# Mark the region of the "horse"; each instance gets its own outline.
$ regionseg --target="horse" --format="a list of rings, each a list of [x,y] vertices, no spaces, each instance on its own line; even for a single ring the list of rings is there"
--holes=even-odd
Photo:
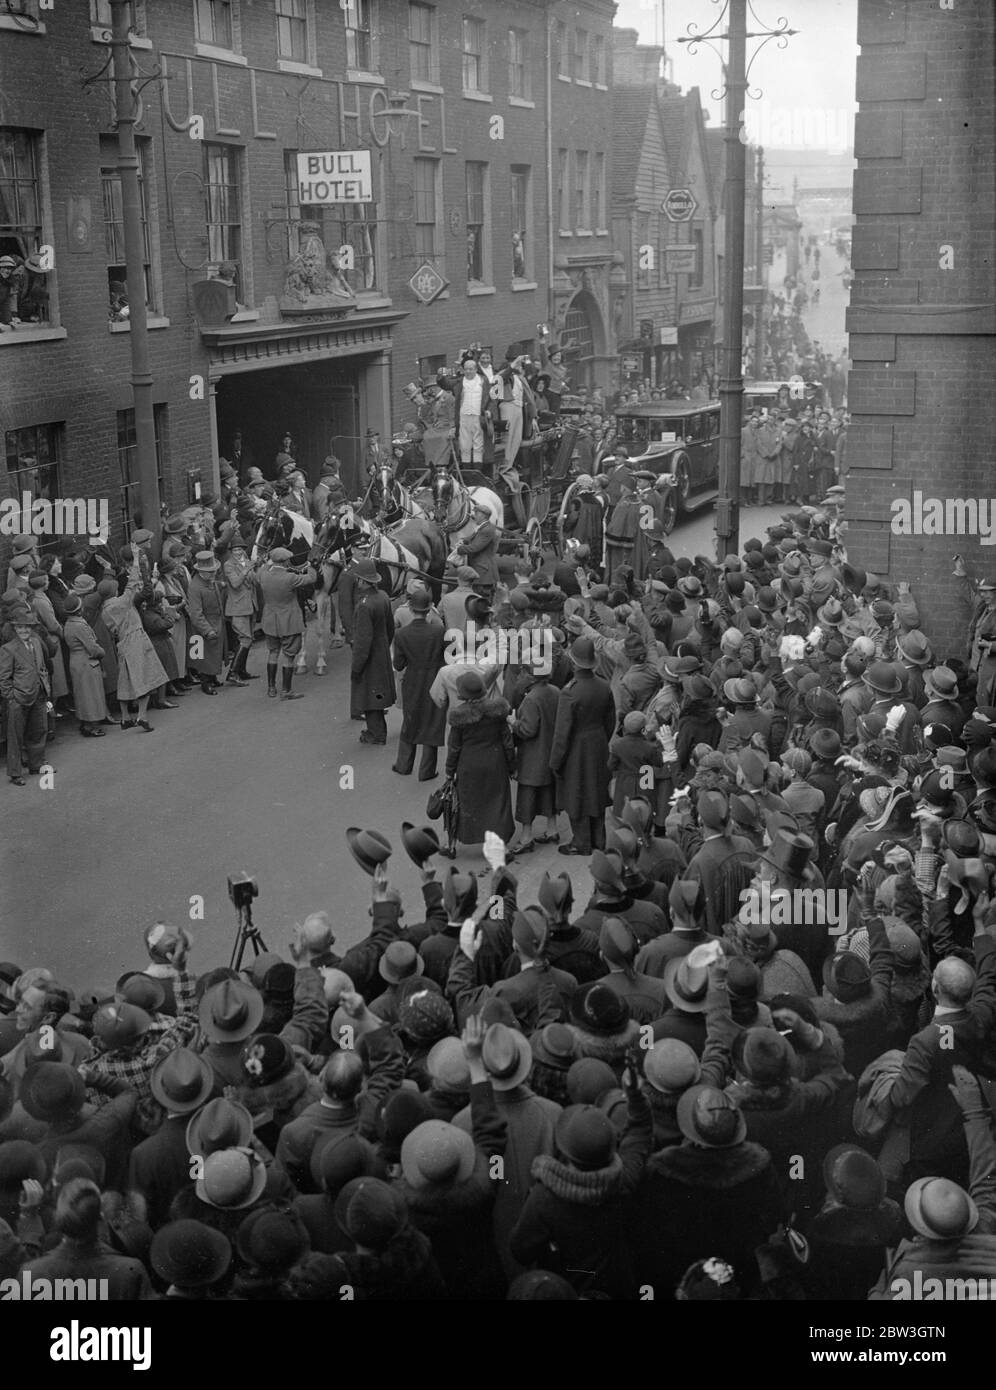
[[[501,532],[504,524],[504,504],[499,495],[491,489],[480,486],[468,487],[445,470],[437,469],[430,485],[430,515],[446,534],[448,548],[451,552],[464,540],[473,535],[477,528],[473,514],[474,505],[485,505],[489,521]]]
[[[372,558],[376,564],[383,589],[392,598],[400,597],[406,590],[408,579],[412,574],[424,573],[415,553],[366,519],[359,516],[352,505],[347,504],[330,513],[319,528],[312,551],[312,562],[319,567],[321,589],[328,594],[334,592],[343,573],[353,558],[358,556]]]
[[[397,479],[392,464],[386,461],[377,468],[368,493],[373,496],[375,481],[380,498],[375,513],[375,522],[386,537],[414,555],[420,569],[426,573],[433,601],[438,603],[442,590],[442,577],[446,566],[447,548],[445,533],[440,525],[430,517],[408,488]]]

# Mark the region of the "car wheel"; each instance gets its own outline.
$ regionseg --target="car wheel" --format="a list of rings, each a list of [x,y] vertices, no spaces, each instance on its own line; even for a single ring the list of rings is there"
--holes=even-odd
[[[683,453],[676,456],[671,469],[676,478],[676,483],[674,491],[677,514],[681,513],[686,509],[691,490],[691,484],[690,461],[687,454]]]
[[[674,489],[668,489],[663,498],[663,506],[661,518],[662,526],[665,535],[671,534],[677,519],[677,506],[676,493]]]

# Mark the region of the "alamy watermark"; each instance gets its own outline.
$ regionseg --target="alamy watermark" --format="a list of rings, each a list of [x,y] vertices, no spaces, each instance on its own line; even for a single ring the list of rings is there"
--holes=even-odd
[[[845,933],[848,919],[847,892],[841,889],[807,888],[789,889],[776,886],[769,881],[763,881],[758,888],[745,888],[740,895],[739,919],[743,925],[763,925],[773,927],[791,925],[819,926],[826,929],[828,935],[835,936]]]
[[[86,536],[105,545],[110,533],[109,502],[101,498],[59,498],[51,499],[33,496],[30,492],[23,492],[20,498],[7,498],[0,501],[0,537],[12,537],[21,533],[39,537],[54,536]]]
[[[891,503],[891,532],[899,536],[922,535],[965,535],[978,537],[983,545],[996,545],[996,498],[949,498],[925,497],[922,491],[915,490],[910,498],[896,498]]]
[[[782,107],[763,102],[750,102],[741,115],[742,123],[740,131],[741,142],[769,149],[803,149],[842,153],[850,149],[853,139],[855,113],[853,108],[826,108],[803,106]]]
[[[55,1279],[33,1275],[30,1270],[24,1269],[17,1275],[0,1279],[0,1301],[109,1301],[109,1281],[105,1278],[61,1278]]]
[[[473,620],[469,620],[465,628],[449,628],[445,634],[444,659],[450,665],[472,660],[482,664],[515,665],[530,667],[538,674],[547,675],[552,674],[554,645],[552,631],[548,628],[508,629],[479,628]]]

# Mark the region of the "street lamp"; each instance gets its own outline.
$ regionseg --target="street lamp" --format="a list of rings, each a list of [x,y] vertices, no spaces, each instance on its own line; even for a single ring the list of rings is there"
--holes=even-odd
[[[774,37],[782,49],[797,31],[789,28],[787,19],[780,18],[776,27],[747,31],[747,9],[760,27],[762,23],[748,0],[723,0],[723,7],[713,24],[700,34],[693,22],[687,25],[687,36],[677,38],[693,55],[698,44],[704,43],[721,57],[712,39],[728,42],[728,58],[723,64],[724,86],[711,94],[715,101],[725,96],[725,189],[724,294],[725,299],[723,361],[719,391],[721,411],[720,420],[719,491],[716,510],[716,541],[717,559],[739,551],[740,460],[743,402],[742,348],[745,221],[745,146],[742,136],[745,98],[758,99],[762,91],[749,88],[749,70],[761,49]],[[747,39],[762,39],[747,65],[746,55]],[[728,28],[724,34],[717,31],[728,14]]]

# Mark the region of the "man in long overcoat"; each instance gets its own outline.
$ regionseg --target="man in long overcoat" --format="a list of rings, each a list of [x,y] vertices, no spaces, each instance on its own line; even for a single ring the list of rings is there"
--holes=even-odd
[[[545,833],[539,839],[540,844],[556,840],[555,779],[549,763],[561,693],[550,682],[550,666],[536,665],[528,676],[528,686],[518,707],[513,733],[516,749],[516,769],[517,791],[515,818],[518,823],[518,837],[513,847],[517,852],[528,851],[535,843],[532,830],[536,816],[546,817]]]
[[[550,764],[557,778],[557,806],[569,816],[572,828],[572,841],[558,851],[564,854],[590,854],[592,848],[605,848],[604,814],[609,798],[609,742],[615,727],[615,704],[610,684],[595,674],[596,656],[591,638],[579,638],[573,644],[570,653],[575,677],[560,691]]]
[[[436,675],[444,663],[445,631],[439,623],[430,624],[428,618],[431,608],[431,598],[427,590],[418,589],[409,596],[411,622],[396,631],[394,639],[394,670],[403,673],[401,686],[403,718],[396,760],[392,770],[401,775],[410,775],[414,766],[416,746],[421,748],[418,781],[428,781],[437,776],[438,749],[446,742],[446,709],[436,707],[428,694]]]
[[[214,695],[220,686],[219,676],[223,668],[226,654],[225,585],[219,579],[220,564],[212,551],[197,552],[194,564],[194,575],[190,582],[187,601],[190,630],[201,639],[201,655],[190,659],[190,666],[196,673],[204,693]]]
[[[351,676],[351,718],[365,718],[367,727],[360,735],[360,743],[386,744],[386,709],[395,704],[396,692],[390,645],[394,637],[394,622],[389,598],[379,587],[380,578],[373,560],[366,556],[354,565],[357,598],[353,612],[353,630]]]

